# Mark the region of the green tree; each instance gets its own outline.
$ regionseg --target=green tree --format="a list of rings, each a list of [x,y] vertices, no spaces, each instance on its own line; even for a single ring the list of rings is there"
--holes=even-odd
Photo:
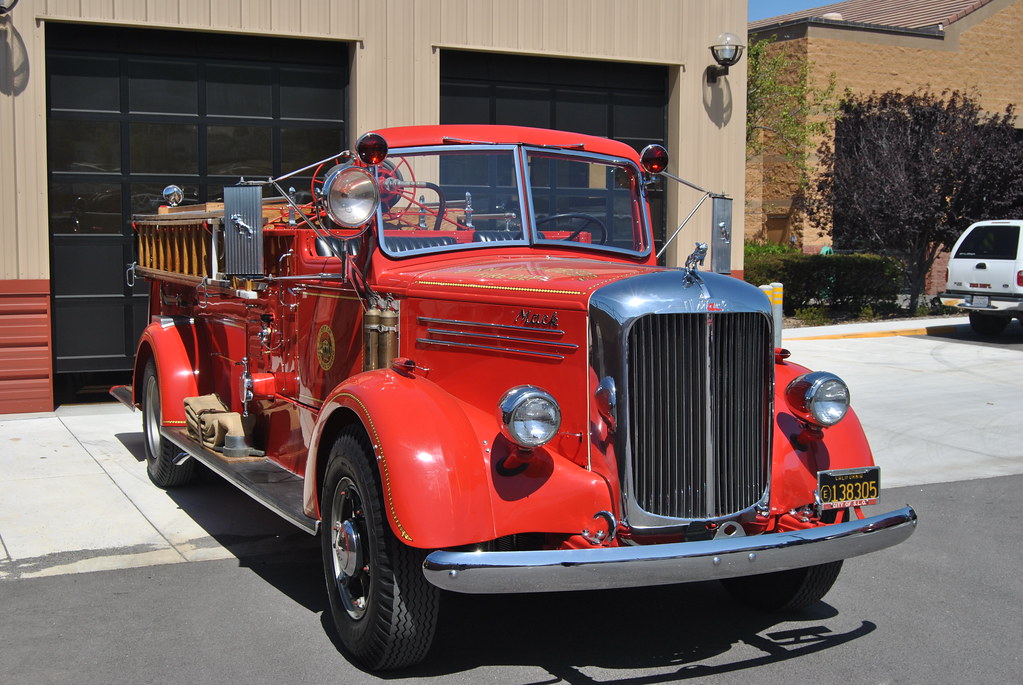
[[[911,311],[915,310],[926,284],[926,277],[940,251],[949,249],[968,224],[985,219],[1023,216],[1023,145],[1014,127],[1015,111],[1011,104],[1000,114],[985,113],[974,97],[957,91],[938,94],[921,91],[910,94],[891,92],[860,97],[847,94],[841,103],[834,139],[823,142],[818,151],[821,173],[805,194],[804,210],[812,227],[831,236],[836,246],[894,256],[904,263]]]
[[[835,74],[831,73],[824,88],[814,85],[812,75],[812,62],[793,54],[792,43],[776,43],[774,37],[752,42],[748,48],[746,147],[747,161],[765,152],[776,152],[784,156],[798,171],[801,185],[805,182],[810,171],[807,158],[819,138],[829,132],[837,106]]]

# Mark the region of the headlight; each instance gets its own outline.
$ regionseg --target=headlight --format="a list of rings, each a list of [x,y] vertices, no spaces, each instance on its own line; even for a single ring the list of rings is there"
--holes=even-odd
[[[331,219],[342,226],[354,228],[366,223],[376,212],[379,202],[379,192],[376,181],[370,172],[360,167],[349,166],[335,170],[325,180],[327,212]]]
[[[790,408],[799,418],[823,427],[835,425],[844,418],[848,410],[850,398],[849,389],[843,380],[829,372],[818,371],[802,375],[790,382],[786,390],[785,395]]]
[[[543,445],[552,439],[560,428],[561,415],[559,406],[552,396],[545,391],[534,386],[525,385],[515,387],[506,392],[499,402],[499,411],[503,434],[512,442],[524,448],[533,448]]]

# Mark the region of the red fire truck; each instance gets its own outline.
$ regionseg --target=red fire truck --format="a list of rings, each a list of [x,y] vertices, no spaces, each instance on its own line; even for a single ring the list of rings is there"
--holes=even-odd
[[[200,462],[304,530],[319,535],[332,615],[349,656],[370,669],[397,668],[424,659],[436,629],[439,592],[524,593],[651,585],[720,579],[736,597],[766,609],[793,609],[818,601],[834,583],[844,559],[898,544],[913,532],[917,515],[908,507],[867,518],[860,508],[878,501],[879,473],[841,378],[795,365],[775,343],[769,301],[759,289],[701,266],[707,246],[699,245],[683,269],[657,266],[647,192],[669,174],[666,150],[654,144],[639,154],[623,143],[574,133],[502,126],[421,126],[366,133],[351,150],[286,176],[227,187],[223,203],[179,207],[176,187],[157,215],[137,216],[138,261],[129,271],[149,280],[151,321],[138,344],[134,383],[112,392],[142,413],[149,476],[160,488],[185,485]],[[302,199],[290,188],[303,173],[313,179]]]

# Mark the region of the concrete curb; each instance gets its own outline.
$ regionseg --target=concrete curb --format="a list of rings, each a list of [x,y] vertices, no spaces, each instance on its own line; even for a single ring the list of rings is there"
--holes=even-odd
[[[968,318],[964,317],[942,319],[912,320],[901,322],[873,322],[844,324],[832,326],[798,328],[783,330],[782,334],[783,340],[820,340],[932,335],[945,335],[956,332],[962,325],[968,325]]]
[[[932,327],[878,331],[845,333],[811,336],[794,336],[789,338],[795,340],[816,340],[862,338],[870,338],[904,336],[931,335],[940,335],[955,332],[959,326],[936,326]]]

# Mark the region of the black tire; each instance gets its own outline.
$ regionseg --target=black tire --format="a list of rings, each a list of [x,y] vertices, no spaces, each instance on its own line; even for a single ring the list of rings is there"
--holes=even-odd
[[[732,596],[750,606],[767,611],[796,611],[816,603],[824,597],[838,578],[843,562],[839,561],[793,570],[722,580],[722,584]]]
[[[1010,317],[994,315],[977,312],[969,312],[969,320],[972,330],[979,335],[992,337],[1000,335],[1004,331],[1010,320]]]
[[[422,571],[424,552],[403,544],[392,533],[385,515],[379,475],[368,441],[361,432],[347,431],[339,436],[332,449],[324,478],[321,501],[321,547],[330,607],[341,642],[359,664],[371,670],[387,670],[413,665],[424,659],[433,641],[439,610],[439,590],[427,582]]]
[[[191,457],[176,465],[173,461],[182,451],[160,435],[161,413],[159,381],[154,361],[150,359],[145,368],[142,379],[142,400],[143,428],[147,465],[147,474],[153,483],[162,488],[169,488],[184,485],[194,480],[196,475],[196,463]]]

